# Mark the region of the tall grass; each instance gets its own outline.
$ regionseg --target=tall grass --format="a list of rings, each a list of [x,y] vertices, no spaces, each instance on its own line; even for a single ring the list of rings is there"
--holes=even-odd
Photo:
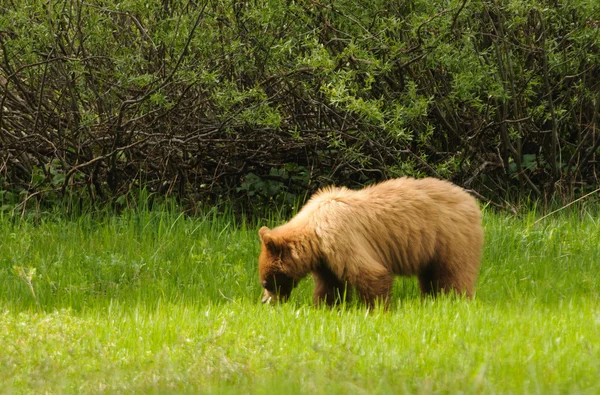
[[[134,391],[156,393],[205,392],[240,393],[246,392],[383,393],[497,393],[600,392],[600,269],[600,225],[595,209],[566,210],[536,223],[535,211],[518,217],[485,212],[486,247],[475,301],[467,301],[451,298],[421,299],[415,279],[397,279],[391,312],[367,312],[364,306],[352,305],[331,309],[311,307],[312,281],[303,281],[288,304],[273,307],[260,305],[256,261],[259,250],[257,232],[260,224],[213,211],[195,219],[172,211],[141,209],[116,216],[88,214],[70,219],[59,216],[44,216],[36,222],[0,217],[0,361],[0,392],[37,392],[82,393]]]

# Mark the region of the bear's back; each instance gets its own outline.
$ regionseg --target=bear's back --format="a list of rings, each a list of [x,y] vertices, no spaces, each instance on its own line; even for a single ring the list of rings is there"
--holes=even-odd
[[[409,275],[415,274],[425,261],[435,259],[438,250],[449,243],[482,243],[482,238],[480,213],[476,200],[461,188],[448,182],[432,178],[421,179],[399,178],[373,185],[360,190],[332,187],[326,188],[314,195],[301,211],[291,222],[301,223],[314,230],[321,242],[321,250],[330,262],[350,256],[361,256],[363,260],[375,260],[397,274]]]

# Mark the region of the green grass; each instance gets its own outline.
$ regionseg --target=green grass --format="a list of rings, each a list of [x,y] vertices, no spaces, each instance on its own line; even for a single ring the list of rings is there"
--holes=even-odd
[[[421,300],[415,279],[398,279],[391,311],[368,312],[359,304],[319,310],[311,306],[312,280],[303,281],[287,305],[261,306],[256,266],[258,251],[257,225],[234,221],[231,216],[212,214],[193,219],[181,215],[143,211],[115,216],[85,216],[71,220],[50,217],[34,223],[0,216],[0,393],[30,392],[39,393],[201,393],[490,393],[600,393],[600,222],[595,210],[565,210],[535,224],[536,214],[515,217],[485,213],[486,245],[476,299],[470,302],[450,297]]]

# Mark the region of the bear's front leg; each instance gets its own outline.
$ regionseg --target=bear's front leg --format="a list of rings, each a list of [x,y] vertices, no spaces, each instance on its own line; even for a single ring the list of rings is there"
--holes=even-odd
[[[372,309],[378,304],[382,305],[387,309],[389,308],[391,292],[392,291],[394,278],[392,274],[385,272],[381,272],[376,274],[372,273],[366,273],[355,280],[356,288],[361,298],[368,307]]]
[[[312,273],[315,284],[315,289],[313,295],[313,302],[317,306],[324,302],[326,305],[331,306],[341,302],[349,302],[351,298],[351,290],[347,283],[340,280],[328,269],[326,267],[322,267]]]

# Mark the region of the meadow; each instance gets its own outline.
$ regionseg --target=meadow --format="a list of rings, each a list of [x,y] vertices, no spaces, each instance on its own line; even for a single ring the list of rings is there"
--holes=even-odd
[[[49,214],[36,219],[20,219],[0,214],[0,393],[270,393],[276,390],[285,393],[600,393],[600,220],[596,208],[568,208],[541,220],[534,210],[517,216],[485,210],[486,245],[476,296],[471,302],[453,297],[421,299],[415,279],[397,279],[390,311],[369,311],[358,303],[330,309],[311,306],[312,279],[303,280],[287,305],[261,306],[256,264],[259,247],[257,229],[264,224],[274,225],[282,220],[247,221],[214,211],[192,218],[171,210],[137,210],[116,215],[88,214],[72,218]]]

